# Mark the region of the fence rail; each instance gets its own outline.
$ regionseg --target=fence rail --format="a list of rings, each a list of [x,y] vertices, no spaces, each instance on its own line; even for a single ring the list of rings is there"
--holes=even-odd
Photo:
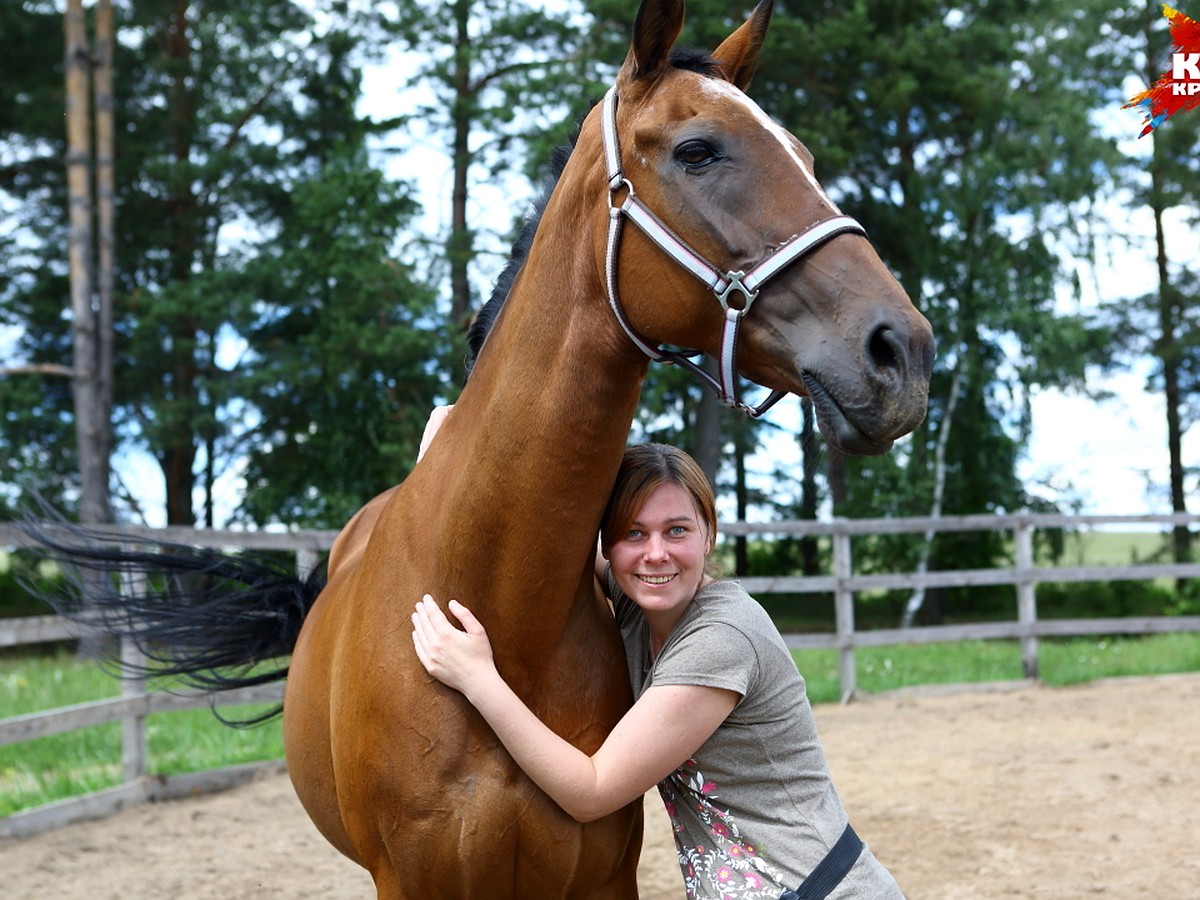
[[[834,596],[835,628],[833,633],[783,635],[791,648],[837,648],[840,694],[844,702],[856,693],[856,648],[967,640],[1018,639],[1026,677],[1036,678],[1038,670],[1038,639],[1048,637],[1200,631],[1200,616],[1046,620],[1037,617],[1036,586],[1045,583],[1198,578],[1200,563],[1057,567],[1036,565],[1033,549],[1033,533],[1045,529],[1077,530],[1100,525],[1198,526],[1200,514],[1084,516],[1024,513],[930,518],[731,523],[722,526],[723,535],[826,537],[832,542],[831,575],[741,578],[741,582],[752,595],[825,593]],[[250,764],[167,778],[148,774],[145,723],[150,713],[223,705],[280,701],[283,692],[280,683],[218,694],[195,693],[183,695],[148,691],[143,679],[123,679],[122,696],[0,720],[0,746],[114,721],[123,722],[122,785],[70,800],[60,801],[0,819],[0,837],[23,836],[82,819],[102,817],[133,803],[219,789],[247,780],[264,768],[282,770],[282,762]],[[852,538],[886,534],[960,532],[965,531],[1012,532],[1014,564],[990,569],[855,575],[853,571]],[[863,631],[855,628],[854,601],[856,593],[879,590],[977,586],[1013,585],[1015,619],[1010,621]],[[285,532],[220,532],[179,528],[157,529],[126,527],[117,530],[124,541],[157,540],[214,548],[279,550],[296,553],[297,572],[303,576],[314,568],[337,534],[333,531]],[[53,615],[0,621],[0,648],[79,637],[80,627]],[[0,524],[0,546],[34,546],[20,530]],[[120,649],[124,660],[137,662],[136,649],[129,643]]]

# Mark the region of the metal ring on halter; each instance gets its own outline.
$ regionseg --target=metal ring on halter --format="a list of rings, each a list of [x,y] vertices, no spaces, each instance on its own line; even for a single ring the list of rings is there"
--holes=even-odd
[[[729,283],[722,289],[715,291],[717,299],[723,310],[730,310],[729,298],[730,294],[736,291],[742,294],[745,303],[740,307],[731,307],[743,313],[747,312],[760,292],[748,288],[744,282],[746,276],[744,272],[739,270],[735,272],[728,272],[725,276]]]

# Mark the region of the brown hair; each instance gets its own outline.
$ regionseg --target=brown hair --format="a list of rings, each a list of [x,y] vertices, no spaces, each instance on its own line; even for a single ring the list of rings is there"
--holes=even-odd
[[[678,447],[656,443],[646,443],[627,448],[618,471],[617,478],[601,523],[601,537],[602,549],[606,556],[611,545],[626,533],[651,493],[663,484],[674,484],[684,489],[691,497],[701,520],[707,525],[710,551],[717,536],[717,518],[713,490],[705,474],[692,457]]]

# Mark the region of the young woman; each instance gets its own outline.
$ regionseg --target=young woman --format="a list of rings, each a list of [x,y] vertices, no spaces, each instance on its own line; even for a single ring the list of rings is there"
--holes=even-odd
[[[597,569],[622,635],[636,702],[593,756],[587,756],[542,724],[499,677],[483,625],[463,604],[451,599],[448,611],[464,630],[457,628],[428,594],[416,605],[413,639],[420,661],[435,678],[463,693],[490,724],[522,769],[571,816],[586,823],[637,800],[656,784],[671,818],[688,898],[902,898],[893,878],[854,834],[830,778],[803,681],[779,633],[763,609],[737,583],[714,579],[706,568],[718,526],[712,489],[699,467],[683,450],[660,444],[644,444],[626,451],[602,524]]]

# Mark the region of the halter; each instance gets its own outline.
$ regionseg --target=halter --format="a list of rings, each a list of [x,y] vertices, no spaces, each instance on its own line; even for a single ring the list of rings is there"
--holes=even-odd
[[[747,272],[741,270],[722,272],[696,252],[641,202],[622,170],[616,126],[617,93],[614,86],[605,95],[602,113],[602,130],[608,177],[610,216],[606,257],[606,276],[609,303],[618,322],[635,346],[653,361],[677,364],[697,376],[714,391],[724,404],[757,419],[788,392],[776,389],[758,406],[748,406],[738,396],[736,359],[737,341],[742,317],[750,310],[762,284],[793,262],[843,232],[866,235],[865,229],[851,217],[842,215],[833,216],[788,239]],[[718,364],[718,378],[714,377],[681,352],[651,345],[634,330],[623,311],[617,288],[617,260],[622,224],[626,216],[652,241],[685,269],[709,287],[724,313]],[[616,196],[622,188],[626,191],[625,199],[618,206]],[[734,294],[741,294],[740,302],[734,300]]]

